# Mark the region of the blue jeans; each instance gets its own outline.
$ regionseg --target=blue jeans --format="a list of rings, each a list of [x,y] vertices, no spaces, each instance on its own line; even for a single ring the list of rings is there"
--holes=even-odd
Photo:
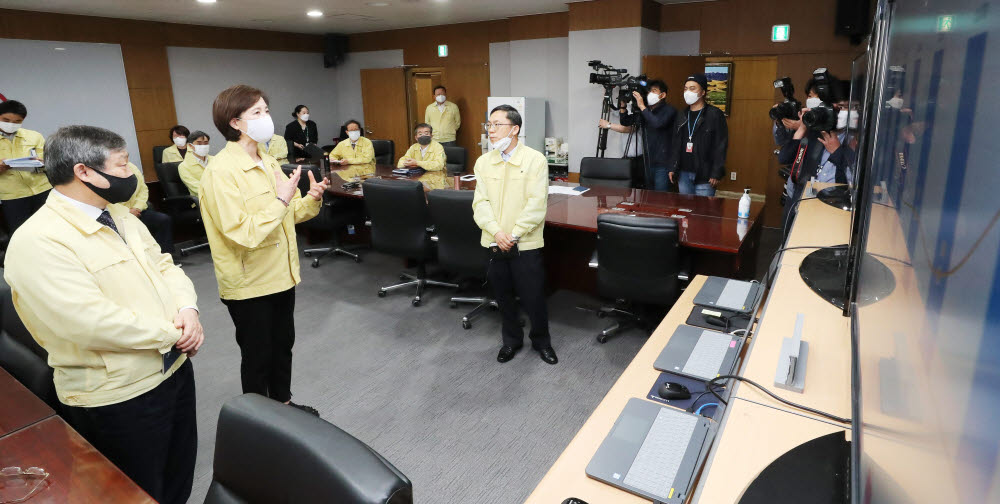
[[[657,191],[667,191],[669,188],[669,182],[668,167],[665,165],[652,165],[653,180],[651,181],[650,188]]]
[[[709,183],[704,183],[696,184],[695,181],[696,174],[694,172],[678,171],[674,173],[677,180],[679,193],[684,194],[692,194],[702,196],[715,196],[716,188]]]

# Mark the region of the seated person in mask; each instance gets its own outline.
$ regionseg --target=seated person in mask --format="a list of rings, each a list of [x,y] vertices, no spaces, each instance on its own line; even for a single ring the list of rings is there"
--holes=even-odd
[[[175,162],[182,162],[187,152],[187,147],[188,137],[190,133],[189,129],[182,125],[176,125],[170,129],[169,135],[173,144],[164,150],[162,153],[160,162],[164,163]]]
[[[210,145],[209,147],[210,136],[204,132],[199,130],[191,133],[189,144],[191,148],[185,158],[185,159],[178,168],[179,175],[182,181],[188,189],[190,194],[196,198],[199,198],[200,182],[201,178],[206,168],[214,156],[209,155]]]
[[[409,169],[420,168],[427,172],[419,179],[428,190],[443,188],[446,162],[446,158],[443,145],[432,139],[433,129],[428,123],[418,123],[414,129],[414,137],[416,141],[398,161],[397,168],[405,168]]]
[[[288,145],[284,137],[274,134],[266,144],[268,154],[276,159],[280,164],[284,164],[288,163],[288,158],[289,154],[288,149]]]
[[[340,172],[340,176],[345,179],[365,174],[375,174],[375,161],[374,148],[371,141],[362,136],[362,129],[359,122],[352,119],[345,124],[347,138],[338,143],[330,155],[331,168],[338,165],[343,168],[349,168]]]

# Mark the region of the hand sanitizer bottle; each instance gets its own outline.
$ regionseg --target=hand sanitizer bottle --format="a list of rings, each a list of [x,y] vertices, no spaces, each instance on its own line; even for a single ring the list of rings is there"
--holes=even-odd
[[[738,211],[738,217],[744,219],[749,218],[751,198],[750,197],[750,188],[745,188],[744,193],[739,200]]]

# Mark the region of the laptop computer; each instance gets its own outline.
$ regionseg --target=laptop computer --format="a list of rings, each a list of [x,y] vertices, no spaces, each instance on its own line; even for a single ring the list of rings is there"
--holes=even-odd
[[[755,307],[761,287],[760,283],[736,280],[713,276],[707,278],[703,286],[696,296],[693,302],[696,305],[721,308],[742,313],[751,312]]]
[[[654,367],[659,370],[702,380],[708,380],[722,374],[729,374],[732,370],[742,345],[743,337],[685,325],[677,326],[677,328],[664,348],[654,362]]]
[[[664,406],[632,397],[586,468],[586,474],[590,477],[648,499],[658,500],[665,503],[681,503],[687,498],[694,476],[708,449],[714,430],[709,419],[674,408]]]

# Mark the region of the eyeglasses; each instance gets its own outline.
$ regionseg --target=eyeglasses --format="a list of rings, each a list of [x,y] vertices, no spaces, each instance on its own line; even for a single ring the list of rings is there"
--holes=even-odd
[[[482,123],[484,131],[489,132],[490,130],[494,130],[498,129],[502,126],[513,126],[513,123]]]
[[[42,486],[49,475],[45,470],[39,467],[30,467],[24,470],[20,467],[13,466],[0,469],[0,499],[0,504],[15,504],[25,502],[35,494]],[[30,490],[26,490],[29,485],[29,480],[35,480]],[[8,494],[23,495],[20,497],[14,498]]]

